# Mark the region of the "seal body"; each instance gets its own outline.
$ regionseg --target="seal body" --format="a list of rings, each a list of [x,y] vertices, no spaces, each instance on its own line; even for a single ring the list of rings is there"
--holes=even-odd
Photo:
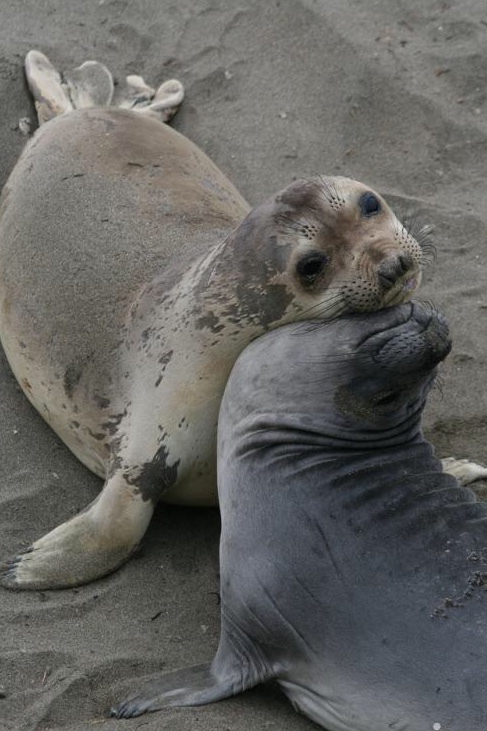
[[[407,300],[419,283],[424,252],[417,238],[402,226],[380,195],[358,182],[339,177],[297,181],[252,210],[229,181],[196,146],[150,114],[119,108],[68,108],[45,57],[34,56],[28,70],[41,86],[46,73],[55,90],[37,103],[45,122],[25,149],[3,192],[0,217],[0,336],[11,367],[27,397],[80,460],[106,481],[100,496],[88,509],[34,543],[27,553],[8,562],[3,584],[17,588],[44,588],[76,585],[106,574],[125,560],[140,542],[158,499],[196,505],[216,503],[216,424],[221,395],[232,366],[243,347],[265,331],[295,320],[328,319],[348,310],[366,312]],[[80,98],[101,78],[103,94],[107,94],[107,71],[94,64],[74,75]]]
[[[482,731],[486,726],[487,638],[487,506],[442,469],[421,432],[420,416],[439,361],[449,352],[450,344],[446,322],[430,308],[411,303],[363,317],[351,316],[317,326],[290,325],[263,336],[246,348],[231,373],[220,411],[218,464],[222,530],[220,553],[222,624],[220,645],[212,665],[168,674],[116,709],[117,716],[130,716],[169,705],[197,705],[230,696],[267,680],[275,679],[297,708],[329,731],[420,731],[430,729]]]

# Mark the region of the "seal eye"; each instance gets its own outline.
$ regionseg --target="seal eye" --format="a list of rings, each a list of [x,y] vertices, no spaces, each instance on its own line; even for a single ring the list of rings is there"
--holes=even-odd
[[[297,263],[296,269],[299,276],[304,283],[309,284],[313,283],[317,277],[321,274],[329,260],[328,256],[321,252],[312,252],[303,256]]]
[[[376,196],[371,192],[365,192],[361,197],[359,203],[361,210],[363,215],[367,217],[372,216],[378,214],[381,210],[381,206],[380,202]]]

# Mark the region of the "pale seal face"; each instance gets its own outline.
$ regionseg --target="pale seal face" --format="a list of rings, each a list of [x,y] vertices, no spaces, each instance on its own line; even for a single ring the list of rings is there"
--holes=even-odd
[[[87,509],[34,543],[27,553],[8,561],[3,583],[16,588],[49,588],[78,585],[104,575],[125,561],[140,542],[158,499],[193,505],[216,503],[216,434],[218,411],[227,378],[240,352],[263,332],[299,320],[327,320],[348,312],[365,313],[407,301],[420,282],[421,267],[428,252],[427,231],[420,228],[415,235],[402,225],[380,195],[356,180],[324,177],[297,181],[252,210],[235,188],[197,146],[158,120],[172,114],[183,90],[174,82],[165,82],[157,92],[132,78],[128,88],[140,91],[148,104],[127,109],[132,93],[120,107],[83,108],[83,99],[111,101],[113,88],[107,68],[91,62],[62,78],[42,54],[32,52],[25,67],[43,124],[23,153],[6,186],[0,213],[0,336],[10,364],[26,396],[78,458],[106,481],[99,498]]]
[[[329,731],[372,731],[437,729],[483,731],[487,719],[486,612],[487,505],[445,473],[421,433],[421,413],[438,364],[448,354],[451,344],[445,320],[430,307],[412,303],[370,314],[342,317],[331,323],[295,324],[277,329],[249,345],[237,361],[227,385],[220,412],[218,465],[222,526],[220,553],[222,624],[220,646],[212,664],[166,674],[113,711],[120,718],[170,706],[203,704],[231,696],[267,680],[275,680],[298,710]]]
[[[279,230],[284,240],[288,237],[298,241],[293,256],[293,278],[295,286],[311,297],[322,287],[330,290],[327,297],[327,306],[338,314],[344,312],[367,312],[408,300],[419,284],[423,252],[420,245],[396,218],[387,204],[377,193],[354,181],[344,178],[323,178],[313,181],[299,182],[290,186],[277,200],[285,209],[278,213]],[[312,313],[316,316],[327,316],[329,310],[317,304]]]
[[[236,231],[226,259],[224,250],[214,273],[217,277],[221,267],[227,277],[241,279],[238,300],[241,315],[251,312],[266,328],[292,319],[329,318],[345,312],[368,312],[408,300],[420,283],[428,233],[427,227],[418,230],[418,237],[414,238],[400,222],[380,195],[358,182],[345,178],[320,178],[297,181],[251,212]]]

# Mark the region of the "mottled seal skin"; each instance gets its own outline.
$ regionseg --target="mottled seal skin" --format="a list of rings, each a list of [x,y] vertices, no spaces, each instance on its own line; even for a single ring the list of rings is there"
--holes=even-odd
[[[329,731],[484,731],[487,726],[487,506],[445,472],[421,432],[421,413],[439,361],[449,353],[450,341],[445,320],[428,306],[406,304],[364,317],[355,315],[317,326],[289,325],[268,334],[248,346],[233,368],[222,402],[219,425],[218,466],[222,530],[220,554],[222,625],[220,645],[212,665],[168,674],[113,710],[118,717],[129,717],[168,706],[203,704],[227,697],[268,680],[275,680],[297,709]]]
[[[349,311],[371,311],[407,300],[419,284],[424,253],[419,239],[404,228],[379,194],[347,178],[320,178],[297,181],[252,210],[233,186],[197,146],[150,115],[125,108],[71,109],[43,124],[23,153],[4,190],[0,214],[0,338],[13,371],[27,397],[77,457],[106,481],[100,496],[87,509],[34,543],[28,551],[7,562],[3,583],[12,588],[58,588],[84,583],[110,572],[126,560],[140,542],[158,499],[194,505],[214,504],[216,500],[216,424],[221,395],[232,366],[243,347],[265,331],[295,320],[330,317]],[[57,94],[45,95],[39,103],[43,120],[63,108]],[[48,61],[38,53],[31,64],[42,80]],[[87,88],[94,70],[107,80],[98,67],[87,66]],[[48,66],[51,82],[59,80]]]

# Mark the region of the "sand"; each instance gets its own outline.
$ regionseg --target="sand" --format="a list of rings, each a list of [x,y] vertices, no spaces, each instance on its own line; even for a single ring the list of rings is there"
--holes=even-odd
[[[35,116],[23,78],[22,59],[30,48],[43,50],[60,69],[69,69],[92,57],[104,62],[118,78],[138,72],[155,85],[172,76],[185,83],[187,98],[174,123],[214,159],[252,204],[260,201],[295,178],[320,172],[357,178],[380,190],[395,207],[410,210],[435,227],[437,263],[426,271],[423,292],[449,316],[455,347],[442,372],[443,388],[432,395],[426,414],[427,431],[440,453],[487,460],[487,268],[485,264],[487,223],[487,10],[484,0],[405,0],[399,3],[388,0],[132,0],[11,0],[0,5],[0,182],[3,186],[26,140],[18,129],[18,118]],[[212,658],[218,639],[218,511],[160,508],[136,558],[112,576],[76,591],[15,593],[0,589],[0,697],[0,731],[179,729],[303,731],[317,727],[297,714],[275,689],[262,689],[206,708],[164,712],[124,722],[105,718],[108,706],[145,675]],[[9,556],[85,506],[96,495],[101,483],[80,465],[28,404],[0,355],[0,557]]]

